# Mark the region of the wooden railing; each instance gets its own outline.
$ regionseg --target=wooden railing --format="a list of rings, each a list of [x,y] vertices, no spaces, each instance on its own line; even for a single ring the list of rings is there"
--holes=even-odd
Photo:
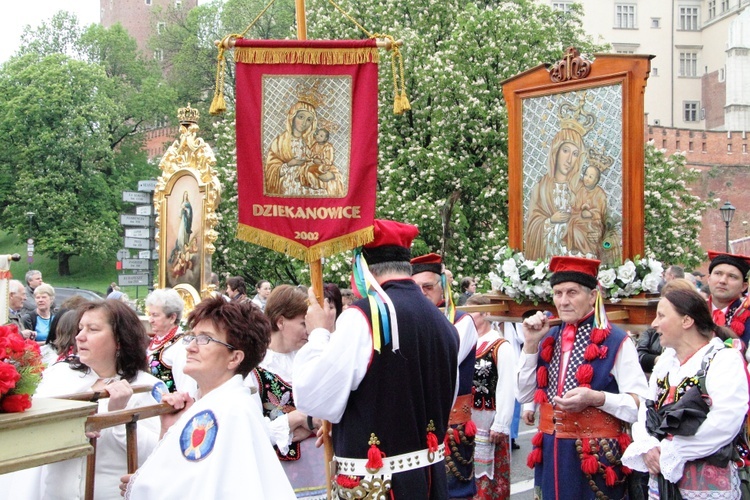
[[[135,472],[138,466],[137,421],[173,412],[174,408],[165,402],[153,405],[114,411],[102,414],[93,415],[87,418],[85,432],[89,433],[98,432],[102,430],[120,425],[125,425],[126,431],[127,474],[131,474]],[[85,500],[93,500],[94,496],[95,471],[96,463],[96,438],[90,438],[90,442],[94,452],[87,456],[85,494]],[[109,393],[105,390],[65,395],[56,399],[63,399],[94,402],[104,398],[109,398]],[[132,388],[134,393],[151,392],[152,386],[135,386]]]

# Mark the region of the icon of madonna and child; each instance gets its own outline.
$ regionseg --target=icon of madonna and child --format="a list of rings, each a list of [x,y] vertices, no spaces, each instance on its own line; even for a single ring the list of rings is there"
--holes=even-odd
[[[556,255],[576,255],[596,258],[610,265],[621,260],[621,232],[615,214],[610,213],[607,194],[600,184],[603,175],[614,163],[614,158],[593,148],[586,148],[583,138],[595,122],[594,115],[582,113],[583,101],[577,110],[575,119],[561,119],[561,127],[551,142],[546,164],[546,172],[533,186],[527,211],[524,230],[524,255],[531,260],[543,259],[547,260]],[[570,105],[562,104],[561,110],[574,108]]]
[[[264,170],[264,194],[268,196],[324,198],[325,197],[342,198],[347,194],[342,172],[335,164],[335,149],[332,140],[332,134],[338,126],[320,116],[320,109],[324,104],[325,98],[318,89],[320,81],[316,80],[313,85],[298,84],[296,90],[296,100],[286,113],[285,128],[271,142],[265,155]]]

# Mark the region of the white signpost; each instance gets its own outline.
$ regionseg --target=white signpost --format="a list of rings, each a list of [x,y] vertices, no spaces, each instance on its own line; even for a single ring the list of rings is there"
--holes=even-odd
[[[155,249],[153,216],[154,214],[152,197],[156,187],[157,180],[143,180],[138,182],[138,191],[123,191],[122,196],[123,202],[136,204],[135,214],[121,214],[120,221],[122,226],[126,226],[123,243],[123,249],[119,251],[117,257],[121,264],[121,269],[125,271],[146,271],[146,273],[130,274],[119,274],[118,279],[119,286],[140,286],[147,285],[151,291],[153,284],[153,262],[158,259],[158,253]],[[129,249],[137,250],[138,259],[132,259]]]

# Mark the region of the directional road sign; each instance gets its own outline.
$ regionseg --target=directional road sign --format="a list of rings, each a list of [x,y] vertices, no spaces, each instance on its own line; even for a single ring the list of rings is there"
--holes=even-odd
[[[150,261],[146,259],[122,259],[122,270],[148,270],[149,268]]]
[[[118,286],[132,286],[149,285],[149,274],[122,274],[118,276]]]
[[[135,238],[152,238],[152,233],[150,228],[125,228],[125,236]]]
[[[150,239],[137,238],[125,237],[124,240],[124,248],[128,249],[137,249],[139,250],[150,249]]]
[[[157,181],[155,180],[141,180],[143,181],[138,181],[138,191],[147,192],[151,192],[155,191],[155,189]]]
[[[138,259],[143,259],[158,260],[159,256],[157,250],[141,250],[138,254]]]
[[[124,259],[130,258],[130,251],[126,249],[119,249],[117,253],[117,259],[118,261],[122,261]],[[127,234],[127,229],[126,232]]]
[[[151,218],[147,216],[136,215],[126,214],[121,214],[120,219],[121,225],[126,226],[151,227]]]
[[[126,202],[144,204],[149,204],[151,201],[150,195],[147,193],[136,191],[137,192],[129,191],[123,191],[122,195],[123,197],[123,201]]]
[[[153,214],[153,206],[151,205],[138,205],[140,206],[136,206],[136,214],[139,215],[149,216]]]

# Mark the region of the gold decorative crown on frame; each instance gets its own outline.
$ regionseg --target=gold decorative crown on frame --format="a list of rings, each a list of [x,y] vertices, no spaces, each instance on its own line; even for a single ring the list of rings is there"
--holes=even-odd
[[[190,103],[188,103],[187,107],[178,109],[178,119],[180,123],[198,123],[199,117],[200,119],[200,114],[198,109],[191,108]]]
[[[319,90],[320,80],[316,80],[311,86],[301,83],[297,85],[295,91],[298,101],[306,103],[317,109],[319,107],[325,104],[325,97]]]
[[[600,173],[602,173],[609,168],[614,164],[614,158],[606,154],[607,153],[603,150],[600,152],[593,148],[588,149],[588,155],[589,165],[594,167],[598,169]]]
[[[567,103],[560,104],[557,114],[562,128],[571,129],[579,133],[582,137],[588,133],[593,127],[596,122],[595,114],[585,111],[585,94],[581,94],[580,101],[578,105]]]

